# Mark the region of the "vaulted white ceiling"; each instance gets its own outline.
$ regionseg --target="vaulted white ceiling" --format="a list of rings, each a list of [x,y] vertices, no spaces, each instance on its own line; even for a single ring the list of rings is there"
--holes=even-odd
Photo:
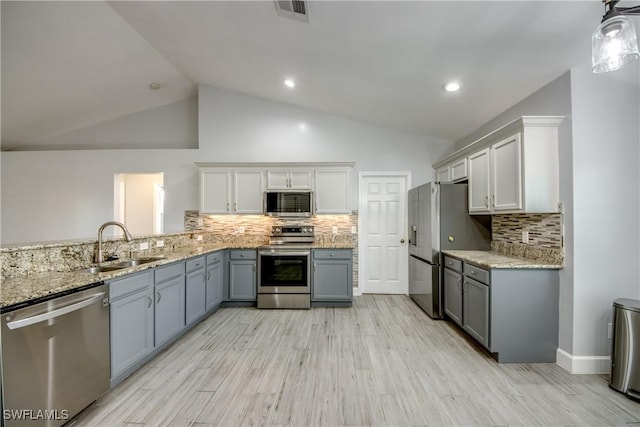
[[[309,3],[309,23],[278,17],[273,0],[251,2],[237,1],[124,1],[16,2],[2,1],[2,149],[9,149],[122,116],[182,100],[196,94],[198,84],[205,84],[447,140],[457,140],[571,68],[589,68],[591,35],[604,12],[600,1],[412,1],[318,1]],[[443,82],[452,79],[462,80],[463,90],[454,95],[442,92]],[[291,76],[299,83],[294,90],[287,89],[281,82]],[[151,81],[163,84],[158,92],[148,89]]]

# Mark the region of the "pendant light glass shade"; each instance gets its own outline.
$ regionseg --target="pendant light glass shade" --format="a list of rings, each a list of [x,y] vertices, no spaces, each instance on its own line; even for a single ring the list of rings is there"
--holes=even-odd
[[[593,34],[592,41],[592,69],[594,73],[599,73],[613,71],[623,67],[631,62],[640,56],[635,28],[632,21],[626,17],[622,16],[616,16],[601,23]]]

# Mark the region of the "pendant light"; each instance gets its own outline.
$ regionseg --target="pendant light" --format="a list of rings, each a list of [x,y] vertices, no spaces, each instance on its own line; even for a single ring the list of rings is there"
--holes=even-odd
[[[605,14],[600,25],[597,28],[592,37],[592,69],[594,73],[599,73],[617,70],[632,62],[640,56],[635,27],[632,21],[624,15],[640,14],[640,6],[621,8],[623,7],[615,7],[619,0],[602,0],[605,5]]]

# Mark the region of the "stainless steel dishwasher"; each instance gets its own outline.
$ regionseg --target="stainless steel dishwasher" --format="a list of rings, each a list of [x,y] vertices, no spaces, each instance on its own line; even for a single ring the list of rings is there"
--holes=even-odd
[[[2,330],[3,417],[6,426],[61,426],[107,391],[110,386],[109,324],[108,285],[95,287],[2,314]]]

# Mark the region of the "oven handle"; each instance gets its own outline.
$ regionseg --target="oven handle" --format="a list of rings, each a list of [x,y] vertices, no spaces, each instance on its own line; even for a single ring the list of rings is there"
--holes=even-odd
[[[277,251],[272,252],[268,250],[264,250],[266,251],[259,251],[259,255],[264,256],[281,256],[285,255],[298,256],[308,256],[310,255],[310,251]]]

